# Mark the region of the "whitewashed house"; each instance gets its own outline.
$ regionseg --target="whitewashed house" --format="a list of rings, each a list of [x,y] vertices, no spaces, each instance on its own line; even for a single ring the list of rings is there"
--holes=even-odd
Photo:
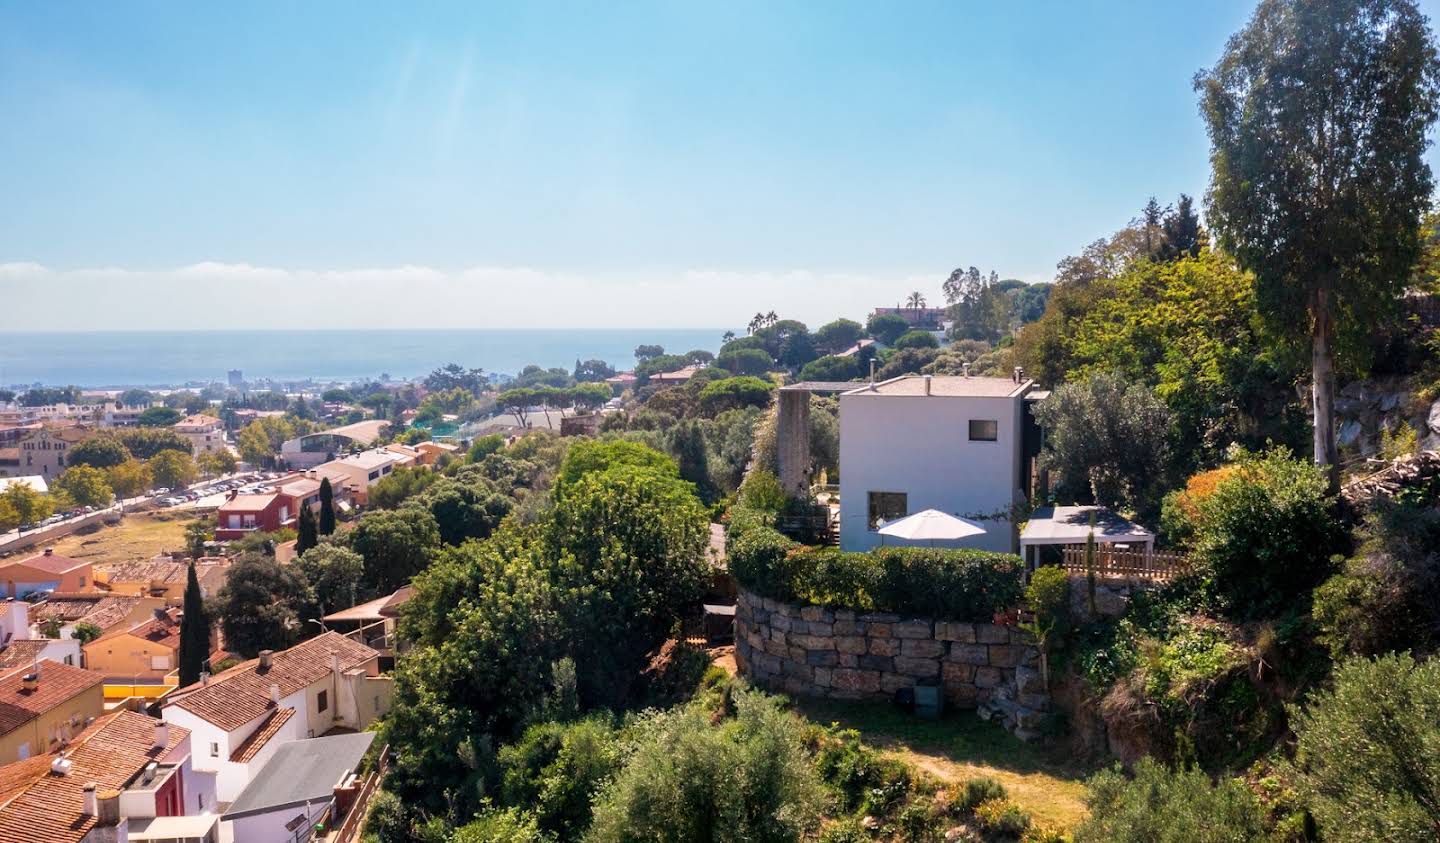
[[[216,772],[218,798],[223,804],[234,801],[282,742],[320,736],[335,729],[361,731],[390,708],[391,679],[380,674],[378,651],[333,632],[327,632],[278,654],[265,651],[259,657],[167,695],[162,705],[162,719],[191,731],[196,770]]]
[[[327,829],[338,829],[351,809],[362,810],[356,804],[361,784],[356,771],[376,736],[373,732],[336,735],[284,743],[225,812],[223,820],[230,830],[230,839],[247,843],[288,843],[309,839],[309,831],[322,823]]]
[[[840,395],[840,543],[843,550],[865,551],[882,544],[877,528],[885,523],[929,508],[981,522],[987,533],[941,545],[1013,552],[1017,541],[1011,519],[1012,506],[1029,498],[1033,460],[1040,447],[1040,434],[1027,405],[1046,396],[1018,371],[1013,378],[954,376],[905,376],[852,389]]]

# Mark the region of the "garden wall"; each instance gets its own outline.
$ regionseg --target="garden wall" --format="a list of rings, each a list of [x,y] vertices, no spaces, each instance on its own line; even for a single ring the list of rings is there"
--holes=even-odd
[[[1028,635],[1015,627],[985,623],[954,622],[786,603],[760,597],[742,588],[738,591],[735,624],[736,660],[741,674],[760,687],[785,693],[848,700],[890,701],[898,689],[924,684],[942,685],[949,706],[977,709],[983,717],[996,719],[1024,739],[1037,738],[1050,704],[1038,671],[1039,654]]]

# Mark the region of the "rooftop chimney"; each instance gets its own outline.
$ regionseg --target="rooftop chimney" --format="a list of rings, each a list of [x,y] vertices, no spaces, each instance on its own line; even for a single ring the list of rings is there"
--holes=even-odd
[[[202,671],[200,674],[200,684],[203,686],[208,686],[210,678],[210,673],[207,671]]]
[[[970,377],[970,363],[966,362],[962,364],[962,369],[963,377],[968,378]]]
[[[114,825],[120,822],[119,800],[121,792],[114,789],[96,793],[97,825],[102,826]]]
[[[924,395],[929,397],[932,393],[932,375],[926,373],[923,377]]]
[[[68,776],[73,767],[73,763],[70,759],[63,757],[56,757],[51,764],[51,773],[61,776]]]
[[[259,650],[258,670],[262,672],[267,671],[271,668],[274,651],[269,649]]]
[[[1022,366],[1014,366],[1012,378],[1014,382],[1018,384],[1024,380],[1024,371]]]
[[[83,790],[84,801],[83,806],[83,815],[89,817],[94,817],[98,815],[97,792],[98,784],[94,782],[89,782],[84,785]]]
[[[338,675],[341,671],[341,664],[340,655],[338,651],[334,649],[330,649],[330,657],[332,672]]]
[[[281,700],[281,695],[279,685],[273,682],[270,686],[270,693],[272,701],[277,707]]]
[[[870,371],[869,382],[870,389],[874,390],[875,384],[876,361],[873,357],[869,362],[869,367]]]
[[[168,746],[169,740],[168,722],[161,720],[157,720],[155,724],[153,745],[155,749],[163,749]]]
[[[158,769],[157,763],[152,761],[146,764],[143,770],[141,781],[143,785],[149,785],[154,779]]]
[[[22,678],[22,692],[30,693],[38,689],[39,677],[38,669],[33,672],[25,674]]]
[[[48,547],[44,549],[43,555],[48,557],[54,555],[54,547]]]

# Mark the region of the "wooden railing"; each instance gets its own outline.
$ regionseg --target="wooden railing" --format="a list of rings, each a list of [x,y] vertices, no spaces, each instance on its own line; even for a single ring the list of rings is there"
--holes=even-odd
[[[357,797],[339,828],[330,839],[334,843],[359,843],[364,822],[368,809],[368,804],[383,779],[388,766],[389,748],[387,744],[381,749],[376,758],[375,767],[366,778]]]
[[[1190,565],[1189,559],[1186,555],[1170,551],[1153,551],[1147,554],[1144,550],[1120,550],[1097,546],[1094,555],[1094,570],[1097,577],[1103,579],[1123,579],[1168,580],[1188,570]],[[1087,574],[1086,549],[1083,545],[1063,547],[1061,567],[1072,573]]]

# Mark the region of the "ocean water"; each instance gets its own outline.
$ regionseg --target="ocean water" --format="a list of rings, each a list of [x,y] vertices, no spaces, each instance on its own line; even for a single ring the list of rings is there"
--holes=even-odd
[[[26,386],[36,383],[53,386],[74,385],[93,388],[178,386],[190,383],[225,382],[228,370],[241,369],[246,380],[351,380],[388,374],[394,378],[421,376],[449,362],[511,375],[530,363],[571,368],[577,359],[601,359],[620,369],[634,365],[634,349],[641,344],[658,344],[674,354],[696,349],[717,351],[725,328],[709,330],[684,329],[544,330],[317,330],[153,332],[0,332],[0,386]]]

